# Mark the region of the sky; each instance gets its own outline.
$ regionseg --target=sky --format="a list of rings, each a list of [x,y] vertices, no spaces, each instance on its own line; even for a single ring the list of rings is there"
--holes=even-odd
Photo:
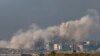
[[[36,23],[34,24],[39,25],[39,27],[43,28],[54,25],[60,24],[61,22],[65,22],[70,20],[81,19],[79,18],[87,14],[87,10],[90,9],[95,9],[99,12],[97,13],[100,13],[100,0],[0,0],[0,39],[3,39],[10,40],[14,33],[15,33],[20,29],[27,29],[32,23]]]

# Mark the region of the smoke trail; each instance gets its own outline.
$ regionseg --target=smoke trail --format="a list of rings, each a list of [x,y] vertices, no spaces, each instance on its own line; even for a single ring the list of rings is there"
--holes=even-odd
[[[56,37],[54,36],[58,36],[62,38],[68,38],[66,39],[70,38],[75,40],[76,41],[80,41],[80,39],[82,39],[89,38],[89,37],[92,33],[93,31],[93,33],[97,31],[99,31],[100,33],[100,22],[99,24],[100,20],[99,17],[96,11],[92,10],[89,11],[92,12],[87,15],[83,17],[79,20],[73,20],[61,23],[60,25],[51,26],[46,28],[47,29],[42,29],[37,26],[38,25],[33,24],[28,30],[24,31],[20,30],[15,34],[14,35],[10,41],[6,41],[4,40],[0,41],[0,47],[7,48],[34,48],[34,44],[35,45],[37,41],[39,41],[40,38],[44,40],[45,43],[49,41],[54,40],[52,39]]]

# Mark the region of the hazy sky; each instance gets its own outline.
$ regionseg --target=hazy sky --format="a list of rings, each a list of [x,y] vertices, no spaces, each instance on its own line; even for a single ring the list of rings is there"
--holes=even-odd
[[[0,38],[3,39],[10,39],[11,36],[20,29],[24,29],[28,27],[33,23],[34,23],[40,26],[40,27],[44,27],[43,28],[48,26],[60,24],[62,22],[68,21],[69,20],[78,19],[86,14],[87,14],[87,10],[90,9],[96,9],[100,14],[100,0],[0,0]]]

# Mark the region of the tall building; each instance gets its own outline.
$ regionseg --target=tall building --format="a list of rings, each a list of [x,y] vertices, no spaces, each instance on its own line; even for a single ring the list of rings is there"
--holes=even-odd
[[[54,44],[54,50],[56,51],[60,51],[61,49],[61,45],[59,43],[55,43],[57,44]]]

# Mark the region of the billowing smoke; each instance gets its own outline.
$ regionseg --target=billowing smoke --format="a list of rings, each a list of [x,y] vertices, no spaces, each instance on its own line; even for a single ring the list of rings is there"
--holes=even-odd
[[[37,41],[40,41],[38,40],[43,39],[44,44],[47,42],[52,41],[54,37],[55,38],[57,36],[63,39],[64,38],[69,39],[67,38],[74,39],[76,41],[80,41],[80,39],[84,39],[91,38],[90,35],[92,35],[92,34],[97,32],[98,30],[100,34],[100,22],[99,24],[100,20],[99,17],[96,11],[92,10],[89,11],[91,12],[87,15],[78,20],[73,20],[65,22],[62,22],[61,24],[53,26],[47,27],[46,29],[42,29],[37,26],[38,25],[32,24],[31,28],[30,26],[29,29],[25,31],[21,30],[20,30],[15,34],[13,35],[10,41],[1,40],[0,43],[0,47],[3,48],[34,48]]]

